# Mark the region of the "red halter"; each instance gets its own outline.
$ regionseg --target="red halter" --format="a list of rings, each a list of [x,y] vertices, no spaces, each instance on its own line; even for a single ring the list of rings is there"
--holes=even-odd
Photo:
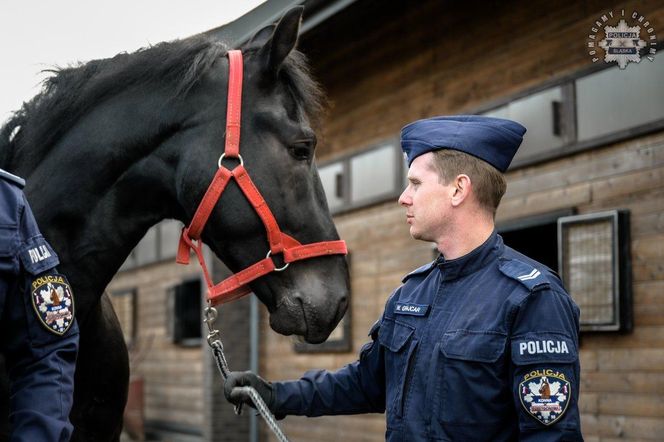
[[[214,305],[235,300],[251,292],[248,283],[273,271],[284,271],[291,262],[309,258],[333,254],[347,254],[346,243],[342,240],[320,242],[303,245],[293,238],[282,232],[267,204],[252,181],[243,165],[239,150],[243,69],[242,54],[240,50],[232,50],[227,53],[229,60],[229,77],[225,149],[218,161],[218,169],[195,213],[189,226],[184,228],[180,239],[176,261],[181,264],[189,264],[190,250],[194,251],[201,265],[208,288],[208,301]],[[203,229],[212,211],[231,178],[235,179],[238,185],[261,219],[266,229],[270,249],[264,259],[229,277],[217,285],[213,284],[204,260],[200,238]],[[224,158],[237,158],[241,162],[232,171],[221,165]],[[278,269],[270,255],[281,253],[286,264]]]

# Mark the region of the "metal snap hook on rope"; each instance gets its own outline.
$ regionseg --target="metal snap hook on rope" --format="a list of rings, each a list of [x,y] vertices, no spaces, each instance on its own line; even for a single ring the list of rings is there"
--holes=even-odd
[[[290,263],[286,263],[285,265],[279,268],[275,268],[274,271],[279,272],[283,271],[288,267]],[[269,258],[271,255],[271,250],[269,250],[266,256],[266,258]]]
[[[208,327],[209,331],[211,331],[214,329],[212,327],[218,316],[218,312],[217,312],[216,308],[209,306],[204,309],[204,317],[203,321]]]
[[[220,339],[220,331],[214,328],[214,323],[218,316],[218,311],[213,307],[209,306],[204,309],[204,317],[203,321],[207,326],[208,329],[207,340],[208,343],[211,347],[213,342]]]

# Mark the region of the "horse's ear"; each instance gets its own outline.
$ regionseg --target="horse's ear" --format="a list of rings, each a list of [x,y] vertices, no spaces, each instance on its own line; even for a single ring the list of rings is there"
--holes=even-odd
[[[304,6],[299,6],[289,10],[282,18],[276,26],[271,38],[260,50],[260,56],[263,61],[265,67],[272,72],[277,72],[280,66],[288,55],[294,48],[296,44]],[[263,32],[262,29],[259,34]]]
[[[260,30],[252,37],[247,46],[253,48],[259,48],[264,46],[272,36],[274,32],[276,25],[272,24],[265,27]]]

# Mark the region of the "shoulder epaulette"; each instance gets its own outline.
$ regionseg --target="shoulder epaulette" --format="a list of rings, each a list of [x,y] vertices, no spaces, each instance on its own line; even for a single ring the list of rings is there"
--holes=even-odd
[[[25,186],[25,180],[2,169],[0,169],[0,177],[6,180],[16,184],[22,188]]]
[[[507,276],[520,282],[530,290],[532,290],[536,287],[543,284],[549,284],[549,281],[543,272],[529,264],[523,262],[517,259],[510,259],[504,258],[500,260],[499,267],[500,271]]]
[[[406,282],[406,280],[413,276],[421,274],[427,273],[434,267],[435,263],[435,261],[426,264],[414,270],[406,275],[402,280],[402,282]]]

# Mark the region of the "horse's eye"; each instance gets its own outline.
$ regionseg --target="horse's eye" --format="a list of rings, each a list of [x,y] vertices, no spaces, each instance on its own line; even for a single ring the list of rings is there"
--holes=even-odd
[[[290,151],[292,156],[297,160],[302,160],[300,161],[308,160],[312,157],[313,151],[315,145],[315,141],[311,140],[304,140],[296,143],[290,146]]]

